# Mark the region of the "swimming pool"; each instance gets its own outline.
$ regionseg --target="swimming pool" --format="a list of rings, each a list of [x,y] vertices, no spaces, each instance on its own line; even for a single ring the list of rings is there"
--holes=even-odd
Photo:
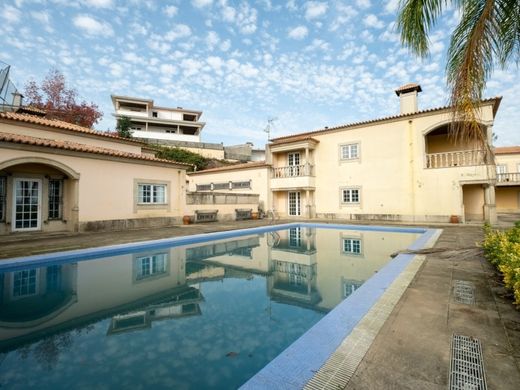
[[[374,275],[383,279],[389,267],[394,274],[405,257],[388,260],[391,253],[411,246],[420,247],[429,233],[425,230],[333,225],[290,224],[281,226],[195,236],[9,260],[0,263],[0,292],[0,376],[2,386],[10,388],[120,387],[199,388],[236,388],[246,382],[308,330],[318,327],[329,318],[326,314],[346,298],[359,296],[366,281]],[[309,361],[315,361],[314,355],[314,351],[308,351]]]

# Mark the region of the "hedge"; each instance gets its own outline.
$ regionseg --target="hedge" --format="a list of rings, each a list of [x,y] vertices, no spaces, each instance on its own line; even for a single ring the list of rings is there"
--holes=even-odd
[[[504,231],[493,230],[489,225],[484,226],[485,237],[483,243],[483,247],[486,258],[502,273],[506,288],[514,292],[515,304],[520,305],[520,222],[516,222],[514,228]]]

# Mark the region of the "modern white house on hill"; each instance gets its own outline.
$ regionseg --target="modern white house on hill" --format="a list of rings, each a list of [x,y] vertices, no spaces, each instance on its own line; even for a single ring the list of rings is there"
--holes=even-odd
[[[206,123],[199,121],[203,111],[185,109],[181,107],[171,108],[154,106],[154,100],[123,96],[111,95],[115,111],[114,116],[118,119],[124,116],[130,118],[132,124],[131,128],[133,137],[142,139],[166,141],[200,142],[200,134]]]

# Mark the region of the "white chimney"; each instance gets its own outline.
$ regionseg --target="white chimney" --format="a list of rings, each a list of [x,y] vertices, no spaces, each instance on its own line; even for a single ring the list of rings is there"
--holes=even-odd
[[[418,111],[418,93],[423,91],[422,90],[419,84],[411,83],[402,86],[395,90],[396,95],[400,97],[400,114],[406,114],[413,113]]]
[[[12,93],[13,97],[13,110],[22,106],[23,95],[17,91]]]

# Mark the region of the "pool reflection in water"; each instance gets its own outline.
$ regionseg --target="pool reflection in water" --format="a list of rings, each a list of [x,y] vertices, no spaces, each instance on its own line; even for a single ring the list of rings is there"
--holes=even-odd
[[[53,264],[38,268],[7,270],[0,274],[0,384],[6,388],[177,388],[237,388],[300,336],[342,300],[350,295],[388,261],[390,254],[411,244],[420,234],[294,227],[290,229],[184,246],[153,250],[145,253],[132,253],[95,260]]]

